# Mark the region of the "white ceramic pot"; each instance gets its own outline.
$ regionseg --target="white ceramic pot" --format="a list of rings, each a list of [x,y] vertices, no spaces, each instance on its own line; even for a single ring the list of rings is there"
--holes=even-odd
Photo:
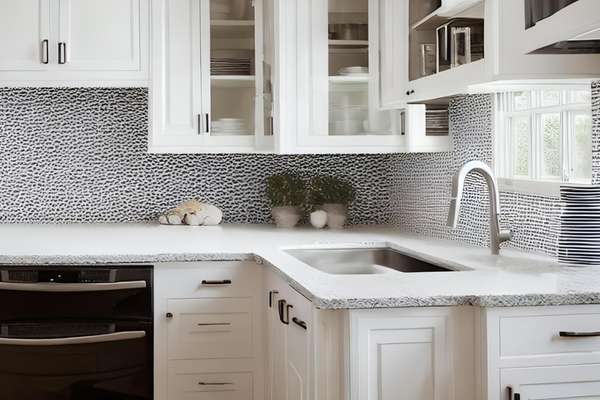
[[[318,210],[313,212],[310,215],[310,221],[312,226],[317,229],[321,229],[325,227],[327,225],[328,217],[328,213],[322,210]]]
[[[296,226],[301,219],[301,215],[298,207],[288,206],[290,207],[272,207],[272,215],[276,225],[279,228],[292,228]]]
[[[320,208],[328,213],[328,214],[333,213],[347,215],[347,205],[339,203],[325,203],[327,204],[323,204]]]

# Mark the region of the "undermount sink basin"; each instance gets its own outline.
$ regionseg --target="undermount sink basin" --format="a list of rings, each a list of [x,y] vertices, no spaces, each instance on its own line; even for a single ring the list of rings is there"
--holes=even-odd
[[[341,248],[295,249],[286,250],[287,253],[306,264],[325,273],[347,275],[374,274],[382,274],[399,272],[404,273],[441,272],[453,270],[437,266],[402,253],[394,249],[386,247],[379,248]]]

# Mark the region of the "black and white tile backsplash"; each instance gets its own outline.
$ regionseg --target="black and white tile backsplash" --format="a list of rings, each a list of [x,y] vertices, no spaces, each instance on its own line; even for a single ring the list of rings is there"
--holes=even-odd
[[[264,181],[268,175],[286,170],[293,170],[304,176],[320,173],[337,175],[350,180],[356,187],[358,196],[351,210],[351,223],[386,223],[389,218],[389,182],[388,175],[390,156],[282,156],[258,155],[147,155],[147,92],[143,89],[0,89],[0,214],[0,223],[136,222],[154,219],[161,212],[188,198],[197,197],[222,207],[226,221],[236,223],[263,223],[269,220],[269,207],[264,197]]]
[[[454,232],[446,227],[451,177],[458,168],[467,161],[477,159],[491,163],[493,156],[493,101],[490,95],[465,96],[452,102],[450,113],[451,129],[454,135],[454,150],[448,153],[379,155],[319,156],[224,155],[147,155],[147,94],[145,89],[0,89],[0,223],[136,222],[154,219],[158,213],[188,198],[197,197],[223,207],[226,222],[261,223],[270,221],[269,208],[264,196],[264,180],[268,175],[290,169],[306,177],[317,173],[337,175],[351,180],[357,189],[358,197],[351,209],[351,223],[391,223],[403,229],[439,238],[453,238],[485,246],[489,238],[487,196],[482,180],[475,177],[469,181],[458,227]],[[514,193],[501,193],[503,222],[512,228],[515,237],[508,246],[556,254],[559,199]],[[593,84],[594,182],[600,183],[600,82]]]

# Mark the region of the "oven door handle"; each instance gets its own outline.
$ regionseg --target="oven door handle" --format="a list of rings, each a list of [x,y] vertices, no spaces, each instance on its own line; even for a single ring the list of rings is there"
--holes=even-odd
[[[0,282],[0,290],[14,291],[37,292],[89,292],[110,291],[136,289],[142,289],[147,287],[146,281],[126,281],[122,282],[102,283],[49,283],[45,282],[41,283],[22,283]]]
[[[125,331],[115,333],[90,336],[73,337],[65,338],[37,339],[2,338],[0,338],[0,345],[27,346],[59,346],[68,345],[89,344],[123,341],[143,338],[147,335],[145,331]]]

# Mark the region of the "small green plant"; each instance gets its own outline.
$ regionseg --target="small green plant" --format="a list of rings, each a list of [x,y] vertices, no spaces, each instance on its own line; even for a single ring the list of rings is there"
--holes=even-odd
[[[295,175],[290,173],[284,173],[271,176],[267,178],[267,196],[273,207],[299,206],[303,203],[305,196],[305,185],[302,179]]]
[[[335,177],[327,176],[314,176],[310,182],[310,197],[311,201],[314,205],[333,204],[349,204],[355,199],[355,193],[354,189],[350,183]]]

